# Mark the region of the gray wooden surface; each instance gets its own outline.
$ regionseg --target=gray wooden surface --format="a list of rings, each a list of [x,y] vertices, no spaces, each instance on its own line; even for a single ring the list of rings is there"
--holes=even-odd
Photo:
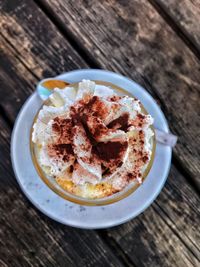
[[[0,130],[0,266],[103,266],[199,266],[200,262],[199,244],[200,240],[199,222],[200,220],[199,203],[199,109],[200,69],[198,49],[198,29],[196,21],[200,20],[197,1],[181,0],[182,6],[176,1],[164,1],[160,0],[96,1],[32,0],[28,2],[24,0],[5,0],[0,3]],[[110,229],[95,231],[80,230],[58,224],[42,214],[32,206],[19,189],[12,170],[9,153],[10,137],[14,121],[20,108],[26,99],[35,89],[36,82],[45,77],[50,77],[63,72],[81,68],[103,68],[122,73],[145,86],[159,103],[169,121],[171,130],[179,136],[179,141],[174,151],[172,166],[166,185],[155,202],[142,214],[126,224]],[[176,14],[182,14],[178,20]]]

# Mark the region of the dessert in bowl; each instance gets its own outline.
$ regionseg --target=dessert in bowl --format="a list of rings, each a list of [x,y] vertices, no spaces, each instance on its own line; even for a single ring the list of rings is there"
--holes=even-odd
[[[153,119],[145,110],[140,101],[130,95],[124,90],[108,82],[84,80],[76,84],[72,84],[63,89],[55,88],[49,98],[44,104],[35,118],[31,134],[31,151],[34,164],[40,176],[48,186],[61,196],[68,200],[81,204],[90,205],[103,205],[112,203],[121,199],[127,196],[135,190],[145,179],[152,165],[155,148],[155,142],[153,126]]]

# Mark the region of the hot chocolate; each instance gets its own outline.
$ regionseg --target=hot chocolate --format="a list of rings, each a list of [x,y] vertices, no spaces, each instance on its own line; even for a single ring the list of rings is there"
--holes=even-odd
[[[153,141],[153,133],[152,128],[153,118],[149,115],[145,113],[139,100],[132,97],[118,95],[111,87],[97,84],[89,80],[84,80],[76,86],[69,86],[63,89],[55,88],[49,99],[51,103],[42,107],[33,126],[32,140],[36,152],[39,165],[46,175],[53,177],[59,186],[70,193],[86,198],[101,198],[109,196],[122,190],[131,183],[142,183],[144,173],[148,166],[152,155]]]

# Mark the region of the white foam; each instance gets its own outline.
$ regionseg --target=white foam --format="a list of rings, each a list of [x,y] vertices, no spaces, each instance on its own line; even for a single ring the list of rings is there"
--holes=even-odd
[[[40,144],[41,147],[39,155],[39,160],[40,164],[49,170],[51,175],[62,175],[71,164],[73,164],[74,158],[71,158],[69,162],[65,162],[61,159],[56,161],[48,155],[46,146],[54,141],[52,126],[53,119],[58,116],[63,116],[67,118],[70,116],[69,109],[79,100],[86,97],[98,96],[105,106],[109,111],[106,117],[102,120],[102,125],[106,126],[112,121],[120,117],[125,113],[128,113],[131,120],[135,119],[137,114],[141,112],[140,102],[132,97],[124,96],[115,102],[108,99],[115,94],[112,88],[102,85],[96,85],[95,82],[88,80],[84,80],[78,84],[78,89],[71,87],[67,87],[63,89],[55,88],[53,93],[50,97],[51,103],[55,106],[43,106],[38,115],[36,122],[33,127],[32,141],[35,143]],[[102,171],[100,163],[94,158],[91,161],[91,153],[92,147],[85,133],[84,128],[80,125],[76,125],[73,129],[73,150],[78,163],[77,163],[72,175],[72,179],[76,184],[80,184],[82,185],[88,182],[93,184],[98,183],[102,180]],[[124,181],[122,177],[124,173],[133,169],[133,156],[128,146],[128,148],[123,157],[123,162],[122,166],[116,169],[114,173],[107,177],[113,184],[116,189],[122,188]],[[105,135],[101,135],[97,142],[120,141],[127,141],[132,131],[139,131],[140,129],[132,126],[127,134],[121,130],[111,130],[105,131]],[[152,147],[152,141],[153,131],[149,128],[153,123],[153,118],[149,115],[145,116],[145,122],[142,128],[145,136],[144,145],[144,151],[146,151],[148,155],[151,155]],[[93,128],[93,122],[91,117],[89,126]],[[141,170],[145,172],[146,165],[144,165]]]
[[[85,97],[87,95],[92,95],[94,94],[95,86],[95,82],[88,80],[81,80],[83,81],[79,83],[78,90],[76,97],[76,100],[80,100],[80,99]]]
[[[114,90],[106,86],[96,84],[94,92],[94,95],[97,96],[104,98],[107,98],[117,94],[114,93]]]

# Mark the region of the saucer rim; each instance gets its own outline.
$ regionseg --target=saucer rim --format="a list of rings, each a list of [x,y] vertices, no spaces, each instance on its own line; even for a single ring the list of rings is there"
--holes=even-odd
[[[78,224],[69,223],[65,221],[60,220],[59,218],[53,215],[48,213],[42,206],[39,206],[37,202],[27,193],[22,184],[20,178],[17,173],[15,166],[14,157],[14,143],[15,133],[20,117],[23,112],[24,108],[29,105],[32,98],[38,93],[34,92],[33,94],[29,96],[21,108],[19,113],[18,113],[12,133],[11,138],[11,160],[15,176],[17,180],[20,187],[25,195],[30,201],[34,206],[46,215],[56,221],[65,225],[71,226],[81,229],[79,228],[86,229],[102,229],[112,227],[123,224],[124,223],[136,217],[140,214],[144,212],[144,210],[152,204],[159,194],[165,183],[167,179],[170,169],[171,166],[172,148],[169,154],[169,159],[167,168],[165,172],[165,177],[156,192],[151,199],[151,200],[146,202],[142,209],[140,209],[131,216],[127,216],[122,218],[114,221],[110,223],[105,223],[105,225],[91,226],[91,225],[87,227],[86,225],[82,226],[81,227],[81,222],[76,223]],[[77,70],[66,72],[57,76],[56,78],[61,79],[67,74],[72,73],[83,72],[81,73],[88,72],[94,72],[99,71],[102,73],[110,74],[127,80],[132,83],[136,85],[151,98],[156,106],[158,107],[162,117],[163,117],[165,124],[166,132],[170,131],[169,130],[167,121],[163,113],[160,108],[150,94],[141,86],[130,79],[119,74],[112,72],[103,70],[95,69],[83,69],[81,70]]]

